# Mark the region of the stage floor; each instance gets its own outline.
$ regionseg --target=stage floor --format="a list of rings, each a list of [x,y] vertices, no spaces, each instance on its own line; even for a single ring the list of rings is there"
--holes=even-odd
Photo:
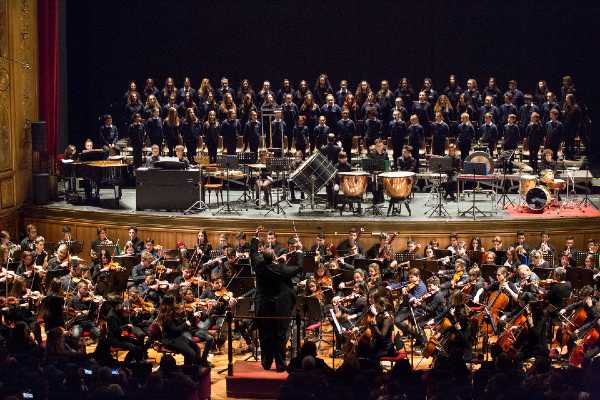
[[[259,208],[252,202],[245,204],[237,200],[244,192],[234,189],[230,193],[231,207],[236,210],[228,213],[214,203],[214,194],[209,209],[198,213],[186,215],[186,218],[220,218],[250,220],[288,220],[292,218],[296,220],[313,219],[332,221],[363,221],[367,220],[380,221],[437,221],[502,220],[510,220],[516,218],[538,218],[542,215],[528,211],[525,207],[514,207],[508,212],[501,207],[500,195],[493,197],[484,193],[478,193],[474,203],[471,195],[465,196],[464,200],[459,202],[455,201],[442,202],[448,216],[441,216],[435,211],[432,216],[431,210],[437,205],[436,200],[432,199],[428,193],[415,193],[410,202],[411,216],[409,216],[406,207],[402,205],[401,214],[387,216],[389,201],[379,206],[381,215],[374,214],[370,208],[370,201],[362,204],[362,215],[355,214],[346,208],[341,217],[339,210],[325,210],[323,205],[315,206],[316,210],[312,210],[308,204],[302,211],[300,205],[282,202],[283,212],[277,213],[275,209]],[[95,205],[75,205],[62,201],[56,201],[44,206],[35,208],[56,211],[75,211],[145,216],[176,217],[184,215],[182,211],[152,210],[136,211],[136,189],[123,189],[122,196],[117,205],[112,190],[103,189],[100,193],[100,202]],[[583,195],[571,196],[570,201],[576,205],[565,209],[550,207],[545,210],[543,216],[562,217],[595,217],[600,216],[595,205],[600,203],[600,195],[593,195],[589,197],[593,202],[591,207],[582,208],[577,205],[583,199]],[[460,214],[474,205],[487,215],[469,213],[465,215]],[[507,196],[516,206],[520,205],[520,195],[511,194]]]

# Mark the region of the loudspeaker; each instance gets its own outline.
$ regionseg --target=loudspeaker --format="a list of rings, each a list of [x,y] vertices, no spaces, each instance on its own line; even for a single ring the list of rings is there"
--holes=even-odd
[[[31,123],[32,145],[32,150],[40,152],[48,152],[47,143],[47,125],[45,121],[37,121]]]
[[[33,202],[37,205],[45,205],[49,203],[49,173],[36,173],[38,174],[33,174],[32,179]]]

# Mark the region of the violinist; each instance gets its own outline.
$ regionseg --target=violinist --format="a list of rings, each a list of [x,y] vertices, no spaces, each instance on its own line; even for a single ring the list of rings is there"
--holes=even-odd
[[[41,267],[46,267],[48,260],[48,253],[44,250],[45,240],[44,236],[38,236],[35,240],[34,261],[34,265]]]
[[[454,271],[450,270],[448,271],[452,274],[449,281],[444,283],[440,287],[446,294],[456,289],[460,290],[467,283],[468,279],[468,274],[464,272],[466,272],[466,263],[463,258],[458,258],[455,262],[454,267]],[[438,273],[444,272],[443,270]]]
[[[155,277],[154,273],[151,269],[147,269],[145,273],[145,281],[138,285],[138,290],[144,301],[148,301],[154,303],[155,306],[159,304],[163,294],[161,290],[161,287]]]
[[[108,310],[105,318],[107,327],[107,338],[108,344],[112,347],[122,348],[128,350],[124,360],[125,364],[129,364],[134,360],[140,362],[146,358],[146,349],[143,342],[145,335],[143,331],[138,327],[132,324],[128,320],[128,316],[125,315],[122,300],[120,296],[111,293],[107,297],[106,305],[107,303]]]
[[[324,263],[318,263],[314,278],[321,291],[328,290],[332,290],[333,284],[330,274],[329,270]]]
[[[157,258],[158,256],[158,250],[155,246],[154,240],[150,238],[147,238],[145,242],[145,251],[151,255],[152,257]]]
[[[368,270],[367,287],[369,290],[376,289],[380,287],[382,283],[382,279],[379,265],[376,263],[372,263],[368,265]]]
[[[76,295],[71,298],[67,305],[67,313],[72,324],[71,333],[75,339],[80,339],[79,338],[83,332],[89,332],[92,338],[98,339],[100,335],[100,330],[94,323],[94,318],[97,311],[97,305],[89,291],[89,284],[85,281],[80,281],[76,286]]]
[[[423,315],[422,319],[426,321],[428,325],[438,324],[441,320],[447,310],[445,297],[440,289],[440,281],[438,277],[432,276],[427,281],[427,294],[413,301],[413,307],[421,307],[421,313],[417,309],[417,314],[421,314]]]
[[[187,265],[182,265],[182,275],[177,276],[174,281],[174,284],[179,285],[179,287],[189,289],[194,293],[199,295],[205,282],[201,278],[193,276],[194,271],[191,266]]]
[[[468,270],[468,278],[466,282],[460,289],[461,299],[463,303],[465,303],[473,299],[473,297],[479,290],[483,288],[485,284],[484,280],[481,276],[481,271],[478,266],[474,266]]]
[[[42,286],[43,275],[35,268],[33,255],[30,251],[23,251],[21,255],[21,261],[17,269],[16,274],[21,276],[24,278],[26,287],[33,291],[40,291]]]
[[[393,356],[395,353],[395,348],[392,339],[394,328],[394,319],[392,315],[389,311],[393,307],[385,297],[381,297],[372,304],[368,311],[365,323],[370,332],[371,340],[369,343],[371,358],[377,361],[380,357],[387,356]],[[366,333],[364,335],[368,336],[370,334]]]
[[[134,285],[138,285],[142,283],[145,279],[145,271],[150,268],[155,259],[150,253],[145,250],[141,252],[140,263],[134,266],[131,271],[131,280],[133,281]]]
[[[401,330],[404,335],[413,337],[416,339],[415,346],[417,347],[425,345],[424,337],[421,330],[418,325],[413,325],[417,322],[412,318],[415,316],[414,311],[413,304],[419,299],[427,293],[427,287],[421,279],[419,270],[415,268],[411,268],[408,272],[408,284],[402,288],[402,295],[406,301],[403,301],[398,310],[395,317],[395,325]]]
[[[73,261],[71,264],[70,272],[60,278],[61,286],[64,293],[71,294],[76,293],[79,283],[84,283],[89,284],[90,282],[83,278],[82,275],[81,265],[77,262]]]
[[[67,245],[62,243],[58,248],[54,257],[51,258],[48,262],[48,271],[53,271],[68,270],[70,262],[70,258]]]
[[[332,301],[332,306],[341,328],[343,332],[338,332],[334,330],[336,337],[336,348],[333,353],[337,357],[343,355],[341,350],[343,345],[347,340],[342,334],[352,330],[355,326],[356,322],[364,314],[367,309],[368,304],[367,299],[367,289],[364,280],[356,283],[352,286],[352,293],[346,297],[335,296]]]
[[[342,297],[344,294],[343,289],[350,289],[354,288],[358,286],[366,286],[365,275],[364,271],[361,269],[355,269],[353,275],[353,281],[347,282],[341,282],[338,286],[338,290],[337,297]]]
[[[128,240],[131,241],[135,250],[135,254],[141,254],[144,248],[144,243],[138,236],[138,231],[137,227],[131,225],[128,229]]]

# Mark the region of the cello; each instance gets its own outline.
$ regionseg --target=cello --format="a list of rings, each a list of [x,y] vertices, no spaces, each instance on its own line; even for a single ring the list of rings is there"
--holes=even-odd
[[[591,326],[586,330],[581,339],[577,340],[576,345],[571,352],[569,359],[569,365],[576,367],[581,367],[583,362],[585,358],[585,353],[589,348],[597,343],[600,338],[600,329],[598,325],[599,318],[595,318],[594,322],[590,323]],[[577,332],[575,332],[573,336],[578,337]]]
[[[528,319],[529,311],[529,304],[518,313],[506,327],[503,333],[498,337],[497,344],[510,358],[516,358],[518,350],[515,346],[515,344],[522,334],[529,329],[529,323]]]

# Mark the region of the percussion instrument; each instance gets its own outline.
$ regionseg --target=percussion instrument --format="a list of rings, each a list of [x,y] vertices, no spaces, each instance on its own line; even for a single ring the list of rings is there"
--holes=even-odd
[[[339,185],[341,190],[345,196],[355,198],[363,196],[366,191],[368,180],[370,174],[366,172],[360,171],[353,171],[351,172],[342,172],[338,173],[339,178],[340,182]]]
[[[531,211],[538,212],[542,212],[550,203],[552,199],[551,194],[546,187],[541,186],[537,186],[530,189],[526,194],[525,198],[527,206]]]
[[[554,171],[549,169],[545,169],[540,172],[540,182],[548,186],[551,186],[554,180]]]
[[[482,163],[486,165],[486,174],[493,174],[494,170],[494,163],[492,158],[487,152],[479,151],[475,151],[468,156],[465,161],[473,163]]]
[[[549,188],[555,190],[562,190],[566,188],[566,181],[563,179],[556,178],[558,179],[554,179],[551,185],[549,185]]]
[[[316,152],[306,160],[290,175],[289,180],[301,189],[304,193],[316,193],[335,177],[337,170],[325,156],[320,152]]]
[[[537,186],[537,176],[534,175],[524,174],[520,176],[519,181],[519,194],[523,197],[525,197],[528,191],[533,188]]]
[[[416,174],[412,172],[399,171],[397,172],[386,172],[379,174],[383,181],[385,193],[391,198],[397,199],[398,198],[404,199],[409,197],[412,191],[412,187],[415,180]]]

